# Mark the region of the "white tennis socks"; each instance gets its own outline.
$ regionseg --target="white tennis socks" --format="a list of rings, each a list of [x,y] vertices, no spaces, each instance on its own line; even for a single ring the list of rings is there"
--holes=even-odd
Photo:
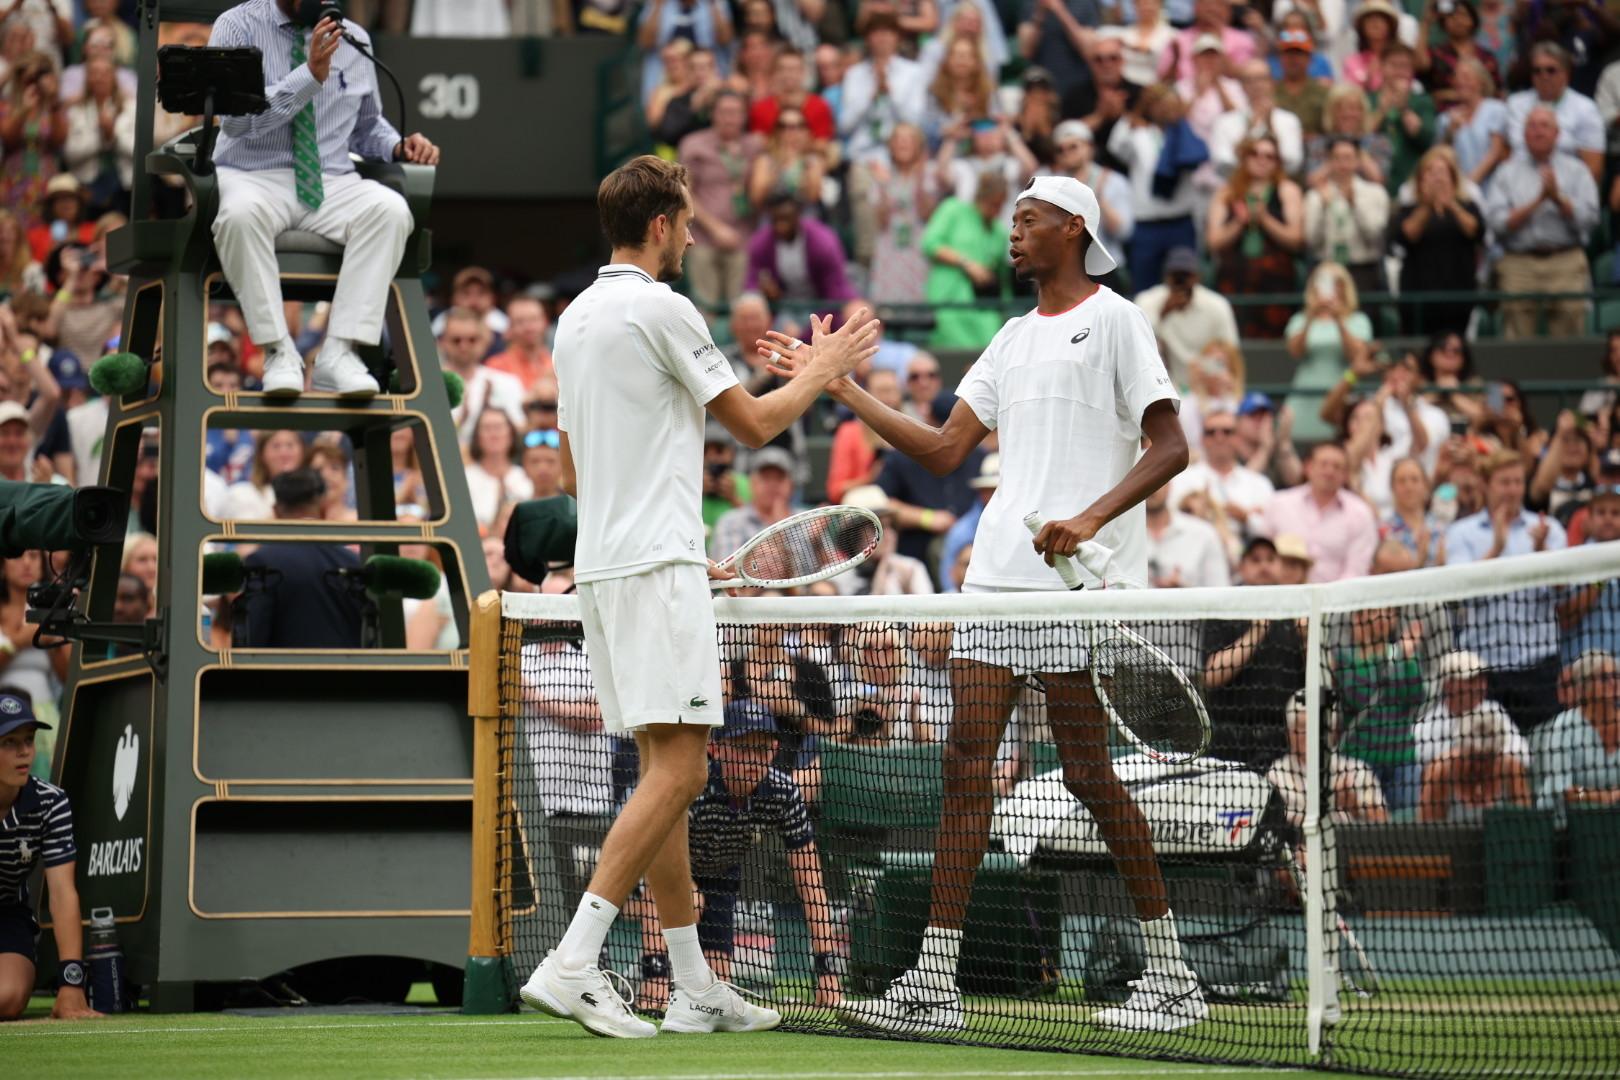
[[[1192,978],[1192,974],[1183,961],[1179,936],[1172,912],[1168,911],[1159,918],[1140,922],[1146,942],[1147,968],[1175,978]]]
[[[939,989],[954,989],[962,941],[962,931],[945,929],[930,924],[926,929],[918,960],[917,970],[927,985]]]
[[[688,991],[701,992],[713,984],[715,978],[703,954],[695,923],[694,924],[675,928],[664,928],[662,932],[670,959],[672,979],[677,986]]]
[[[619,912],[619,908],[601,897],[586,891],[569,926],[556,950],[557,962],[565,969],[576,971],[597,964],[609,932]]]

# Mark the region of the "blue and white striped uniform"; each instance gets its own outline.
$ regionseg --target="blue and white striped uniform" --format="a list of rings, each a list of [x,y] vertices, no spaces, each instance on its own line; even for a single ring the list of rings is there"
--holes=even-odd
[[[307,54],[311,30],[297,25],[283,14],[274,0],[250,0],[226,11],[212,24],[211,47],[256,47],[262,52],[268,110],[256,115],[223,118],[214,157],[220,166],[248,171],[293,168],[292,119],[308,104],[314,101],[317,138],[324,175],[345,175],[355,171],[350,152],[371,160],[391,161],[402,136],[382,115],[375,65],[346,41],[338,45],[329,75],[324,84],[315,79],[306,64],[292,64],[294,39],[302,40]],[[345,32],[370,48],[369,36],[359,25],[345,19]]]
[[[49,868],[76,861],[76,849],[70,800],[62,789],[31,776],[11,808],[0,820],[0,915],[13,908],[30,908],[27,879],[39,863]]]

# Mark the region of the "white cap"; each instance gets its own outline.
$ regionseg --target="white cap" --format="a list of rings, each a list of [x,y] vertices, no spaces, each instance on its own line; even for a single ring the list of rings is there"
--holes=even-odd
[[[999,453],[989,453],[983,459],[978,476],[967,483],[970,488],[978,490],[993,489],[999,486]]]
[[[1100,210],[1097,199],[1091,188],[1071,176],[1037,176],[1020,194],[1018,199],[1032,198],[1050,203],[1071,214],[1082,218],[1092,241],[1085,260],[1085,271],[1093,278],[1103,276],[1119,265],[1103,244],[1098,229]]]
[[[889,498],[882,488],[874,483],[851,488],[846,491],[842,500],[843,505],[856,507],[868,510],[876,514],[890,513],[892,508]]]
[[[1486,666],[1479,655],[1471,651],[1455,651],[1442,657],[1438,666],[1438,674],[1442,680],[1453,678],[1472,678],[1486,673]]]
[[[1075,119],[1061,121],[1053,130],[1052,141],[1056,144],[1060,144],[1070,139],[1078,139],[1094,144],[1095,138],[1092,128],[1083,121]]]
[[[14,401],[0,401],[0,426],[12,422],[29,423],[29,414],[27,409],[22,405]]]

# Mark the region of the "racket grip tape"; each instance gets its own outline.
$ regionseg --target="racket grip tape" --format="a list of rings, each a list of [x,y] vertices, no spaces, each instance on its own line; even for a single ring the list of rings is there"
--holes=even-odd
[[[1053,565],[1067,588],[1071,590],[1083,590],[1084,583],[1071,557],[1058,555],[1053,559]],[[1032,536],[1037,536],[1045,525],[1045,521],[1037,512],[1030,512],[1024,517],[1024,522]]]

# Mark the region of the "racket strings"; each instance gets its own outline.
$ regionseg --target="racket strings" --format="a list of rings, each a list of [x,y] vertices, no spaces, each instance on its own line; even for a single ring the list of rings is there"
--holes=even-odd
[[[1112,707],[1141,741],[1166,753],[1191,754],[1201,752],[1204,742],[1204,728],[1201,716],[1187,688],[1163,655],[1150,646],[1120,636],[1101,640],[1092,650],[1090,663]]]
[[[763,536],[739,559],[738,570],[754,581],[790,581],[819,574],[831,568],[857,561],[876,545],[882,531],[876,520],[866,516],[827,515],[810,519],[787,522]]]

